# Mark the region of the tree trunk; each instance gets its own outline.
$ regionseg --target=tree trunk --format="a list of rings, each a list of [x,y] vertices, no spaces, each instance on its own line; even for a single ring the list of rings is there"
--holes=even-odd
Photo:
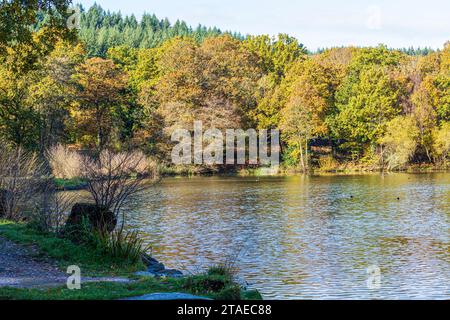
[[[102,116],[101,111],[99,106],[97,106],[96,115],[97,124],[98,128],[97,130],[98,150],[101,152],[103,150],[105,142],[104,141],[104,133],[102,121]]]
[[[308,153],[309,155],[308,148],[308,138],[306,138],[305,141],[305,158],[306,166],[306,170],[309,170],[309,157]]]
[[[303,172],[306,172],[305,167],[305,165],[303,153],[303,147],[301,141],[300,143],[300,149],[301,163]]]

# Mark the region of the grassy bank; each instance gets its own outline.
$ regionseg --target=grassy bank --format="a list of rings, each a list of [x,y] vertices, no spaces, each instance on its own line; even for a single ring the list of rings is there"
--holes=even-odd
[[[14,223],[9,221],[0,221],[0,235],[16,243],[26,245],[32,245],[38,248],[38,255],[52,258],[63,271],[70,265],[78,265],[86,276],[121,276],[145,269],[143,263],[130,264],[127,262],[120,261],[98,250],[86,245],[77,245],[67,239],[57,237],[53,234],[40,232],[25,224]]]
[[[29,226],[8,221],[0,221],[0,236],[19,244],[36,247],[38,257],[53,259],[63,272],[71,265],[78,265],[81,269],[84,276],[98,277],[103,276],[116,276],[127,277],[132,281],[124,283],[100,282],[82,284],[81,290],[70,290],[65,287],[38,289],[20,289],[4,287],[0,288],[0,300],[44,300],[117,299],[138,296],[146,294],[172,292],[188,293],[216,299],[232,300],[245,299],[262,299],[258,291],[248,291],[233,281],[233,276],[224,269],[212,268],[207,273],[181,278],[161,278],[139,277],[134,275],[134,271],[145,270],[144,264],[140,262],[134,264],[118,261],[102,252],[85,245],[77,245],[66,239],[58,238],[51,234],[40,232]]]
[[[141,278],[128,283],[120,283],[106,282],[90,283],[82,284],[81,290],[70,290],[64,287],[41,289],[32,289],[0,288],[0,300],[111,300],[129,298],[154,293],[164,293],[173,292],[194,294],[217,300],[262,300],[261,295],[255,290],[251,291],[243,290],[238,286],[231,286],[227,284],[227,279],[223,277],[216,277],[208,275],[197,276],[179,279],[165,278]],[[201,287],[195,287],[191,285],[193,277],[200,283]],[[219,286],[226,285],[223,289],[217,290],[217,285]]]
[[[55,178],[54,181],[56,186],[58,190],[79,190],[83,189],[87,187],[87,182],[84,180],[80,178],[63,179],[59,178]]]

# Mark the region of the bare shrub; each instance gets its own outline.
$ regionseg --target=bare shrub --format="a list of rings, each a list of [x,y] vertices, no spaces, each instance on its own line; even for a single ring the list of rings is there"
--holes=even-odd
[[[144,154],[140,152],[124,152],[116,153],[110,150],[105,150],[100,153],[98,157],[84,157],[82,163],[82,178],[86,180],[88,185],[88,190],[97,207],[110,211],[117,217],[118,217],[122,207],[130,201],[139,193],[153,184],[154,178],[150,170],[150,166]],[[122,212],[122,231],[125,220],[125,212]]]
[[[47,179],[45,172],[45,166],[39,159],[36,154],[25,151],[19,147],[14,149],[3,146],[0,155],[0,187],[3,191],[1,210],[4,218],[18,221],[24,218],[27,211],[34,210],[36,198],[40,193]]]
[[[120,167],[124,164],[126,170],[131,174],[148,175],[151,168],[146,156],[142,151],[138,151],[129,152],[117,153],[113,155],[112,160],[112,165],[115,167]],[[101,156],[108,157],[104,151]]]
[[[80,176],[81,172],[80,168],[81,166],[81,156],[75,151],[71,151],[66,147],[60,144],[51,147],[47,154],[48,159],[53,175],[57,178],[66,179],[70,179],[75,178]]]

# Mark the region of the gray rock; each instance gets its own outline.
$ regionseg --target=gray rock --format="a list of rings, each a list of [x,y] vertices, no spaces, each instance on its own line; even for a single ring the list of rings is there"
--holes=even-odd
[[[153,300],[212,300],[208,298],[181,293],[155,293],[153,294],[149,294],[141,296],[128,298],[122,300],[138,300],[142,301]]]
[[[163,271],[165,268],[164,264],[163,264],[159,262],[155,259],[148,255],[144,255],[142,258],[143,261],[147,267],[149,272],[151,272],[155,273]]]
[[[159,277],[169,277],[176,278],[183,277],[183,273],[181,271],[173,269],[166,269],[164,265],[158,261],[147,254],[142,255],[142,260],[147,267],[147,271],[140,272],[134,273],[139,276],[154,277],[154,276]]]
[[[173,269],[166,269],[158,273],[159,276],[163,276],[175,278],[183,277],[183,273],[181,271]]]
[[[135,275],[145,277],[155,277],[156,275],[156,274],[146,271],[138,271],[140,272],[135,272]]]
[[[143,277],[165,277],[176,278],[180,278],[184,276],[182,272],[178,270],[172,269],[165,269],[159,272],[141,271],[135,273],[135,275]]]
[[[93,230],[102,231],[107,231],[110,233],[114,230],[117,224],[117,219],[115,215],[105,207],[98,206],[94,204],[84,203],[77,203],[72,206],[71,212],[66,222],[65,229],[69,232],[76,237],[81,235],[83,227],[83,222],[85,218],[89,222],[90,226]]]
[[[160,263],[156,264],[155,264],[148,267],[148,271],[151,272],[156,272],[154,273],[162,272],[166,269],[165,268],[164,264]]]

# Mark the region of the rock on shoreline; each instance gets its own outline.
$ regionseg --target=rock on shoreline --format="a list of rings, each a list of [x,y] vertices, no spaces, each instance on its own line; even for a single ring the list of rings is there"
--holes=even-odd
[[[174,269],[166,269],[163,263],[161,263],[155,259],[148,255],[143,255],[142,259],[144,263],[147,267],[147,271],[136,272],[135,274],[139,276],[158,277],[168,277],[177,278],[182,277],[184,276],[182,272],[178,270]]]

